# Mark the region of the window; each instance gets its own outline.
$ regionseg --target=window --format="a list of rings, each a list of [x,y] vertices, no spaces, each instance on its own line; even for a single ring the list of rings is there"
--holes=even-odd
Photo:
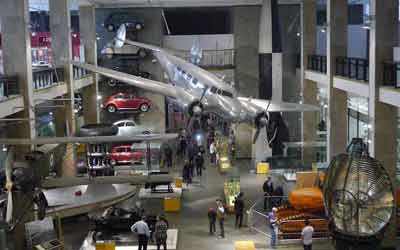
[[[211,87],[210,92],[214,94],[216,94],[218,90],[216,87]]]
[[[119,153],[121,153],[125,152],[125,148],[121,147],[122,148],[117,148],[117,150],[115,150]]]
[[[227,91],[222,91],[222,95],[228,97],[233,98],[233,94]]]
[[[129,147],[124,148],[127,150],[125,151],[129,153],[132,152],[131,148]]]
[[[113,98],[116,99],[122,99],[122,95],[117,95]]]
[[[198,81],[195,77],[192,81],[193,85],[197,85]]]
[[[126,126],[129,126],[132,127],[136,125],[132,122],[126,122]]]
[[[124,127],[125,126],[125,122],[121,122],[116,124],[118,125],[116,126],[120,127]]]

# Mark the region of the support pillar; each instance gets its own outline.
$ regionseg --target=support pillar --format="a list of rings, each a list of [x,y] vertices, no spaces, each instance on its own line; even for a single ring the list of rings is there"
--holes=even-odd
[[[278,0],[264,0],[262,6],[260,15],[259,48],[259,57],[260,63],[259,67],[260,75],[260,97],[263,99],[271,99],[275,101],[282,101],[282,85],[283,81],[282,52],[280,33],[278,7]]]
[[[50,17],[50,27],[52,38],[52,45],[54,61],[54,67],[62,67],[64,72],[64,81],[67,85],[67,93],[64,98],[69,100],[64,101],[65,123],[62,122],[57,122],[57,124],[61,126],[65,124],[67,137],[75,134],[75,125],[76,127],[74,108],[74,96],[73,73],[73,69],[71,64],[64,60],[72,60],[71,24],[70,9],[70,0],[49,1]],[[75,152],[73,143],[66,146],[66,153],[63,159],[62,166],[62,176],[75,176]],[[57,127],[58,132],[62,130]]]
[[[80,27],[81,41],[84,47],[85,57],[85,61],[90,64],[97,65],[97,49],[96,30],[95,11],[95,7],[92,5],[85,5],[79,7],[79,23]],[[99,92],[98,87],[98,74],[94,73],[92,75],[94,83],[82,89],[83,100],[83,115],[85,124],[95,123],[99,123],[99,107],[97,97]]]
[[[2,43],[4,74],[8,76],[17,76],[18,80],[18,86],[21,94],[24,100],[24,110],[13,117],[14,118],[25,118],[30,119],[27,121],[17,122],[12,124],[9,135],[10,137],[27,138],[33,138],[36,136],[34,107],[33,96],[33,81],[31,61],[31,47],[30,34],[28,25],[30,21],[29,14],[29,0],[16,0],[14,1],[0,1],[0,15],[2,23]],[[22,150],[25,151],[29,150],[29,147]]]
[[[397,27],[398,21],[398,0],[388,0],[384,1],[370,0],[370,13],[372,20],[370,29],[369,66],[369,89],[370,93],[369,100],[369,119],[371,124],[369,149],[371,156],[380,161],[388,172],[395,189],[396,163],[396,139],[394,135],[397,128],[397,109],[393,106],[379,102],[379,88],[383,80],[383,69],[382,65],[384,61],[393,61],[393,47],[397,46],[397,37],[398,31]],[[394,218],[385,233],[384,237],[383,246],[387,249],[396,249],[396,221]]]
[[[327,156],[329,161],[337,154],[345,152],[347,145],[347,93],[341,90],[334,88],[333,84],[333,80],[336,70],[335,59],[339,56],[346,56],[347,46],[347,0],[327,0],[327,74],[329,78],[329,84],[327,89],[328,101],[327,135]]]
[[[302,32],[301,37],[301,84],[303,96],[303,103],[312,105],[319,106],[317,99],[318,88],[317,83],[305,78],[305,71],[308,64],[308,55],[314,54],[316,49],[316,0],[304,0],[301,4],[301,28]],[[317,112],[302,112],[302,141],[307,142],[316,141],[317,137]],[[303,160],[307,162],[315,162],[315,150],[303,148]]]

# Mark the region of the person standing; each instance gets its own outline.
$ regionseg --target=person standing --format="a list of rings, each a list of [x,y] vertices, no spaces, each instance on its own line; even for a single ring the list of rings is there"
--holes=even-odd
[[[200,152],[199,151],[195,159],[196,168],[196,172],[197,176],[202,176],[202,171],[204,163],[204,159],[202,153]]]
[[[167,168],[171,168],[172,167],[173,153],[171,148],[168,144],[165,149],[165,159]]]
[[[168,226],[166,222],[158,216],[157,219],[157,221],[155,225],[155,237],[157,248],[157,250],[160,250],[160,246],[162,245],[164,250],[167,250],[167,234]]]
[[[216,152],[217,154],[216,150],[217,152],[216,146],[214,141],[212,142],[211,142],[209,150],[210,154],[210,163],[215,165],[216,163]]]
[[[208,212],[209,226],[209,234],[212,235],[216,233],[216,220],[217,214],[214,208],[209,208]]]
[[[271,235],[271,248],[276,248],[277,235],[278,227],[278,223],[276,213],[278,211],[277,208],[273,207],[271,212],[268,215],[269,224]]]
[[[235,200],[234,204],[234,208],[236,217],[235,222],[235,227],[237,228],[241,228],[242,226],[243,217],[244,209],[243,193],[241,192],[240,192]]]
[[[264,210],[268,209],[267,208],[267,203],[270,205],[271,203],[270,199],[274,191],[273,183],[271,177],[272,176],[268,176],[266,181],[265,181],[263,185],[264,199]],[[268,208],[271,207],[269,205],[268,207]]]
[[[140,221],[136,222],[131,228],[131,231],[136,233],[138,235],[138,239],[139,243],[138,250],[147,250],[148,238],[149,240],[150,235],[150,231],[147,223],[145,222],[146,218],[147,217],[143,216]]]
[[[221,200],[217,200],[217,218],[219,223],[220,231],[220,237],[223,238],[224,238],[224,228],[225,210],[223,204]]]
[[[183,180],[187,185],[187,186],[192,183],[191,170],[191,165],[189,161],[187,160],[185,160],[183,168],[183,172],[182,174]]]
[[[312,236],[313,238],[314,229],[310,224],[308,219],[306,219],[305,222],[305,226],[302,230],[301,234],[301,238],[303,243],[304,250],[312,250]]]

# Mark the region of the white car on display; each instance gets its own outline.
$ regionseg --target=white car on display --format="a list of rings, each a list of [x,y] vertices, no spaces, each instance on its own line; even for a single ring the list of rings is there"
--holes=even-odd
[[[128,136],[142,134],[150,134],[155,131],[153,130],[155,129],[150,126],[146,125],[140,125],[135,122],[136,121],[130,120],[121,120],[116,122],[112,125],[114,125],[118,127],[118,136]]]

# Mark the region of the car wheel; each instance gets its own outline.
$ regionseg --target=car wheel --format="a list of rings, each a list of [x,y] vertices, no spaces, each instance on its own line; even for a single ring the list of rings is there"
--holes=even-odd
[[[147,56],[147,52],[143,49],[140,49],[138,52],[139,57],[141,58],[145,58]]]
[[[107,24],[106,27],[107,31],[111,32],[115,30],[115,28],[113,24]]]
[[[141,30],[143,28],[142,24],[138,23],[135,25],[135,29],[137,30]]]
[[[115,105],[111,104],[107,106],[107,111],[111,113],[117,112],[115,111],[117,110]]]
[[[140,111],[143,112],[147,112],[149,109],[149,105],[146,103],[144,103],[140,105]]]
[[[108,80],[108,85],[111,87],[115,87],[117,85],[116,81],[112,80],[110,80],[109,82]]]

